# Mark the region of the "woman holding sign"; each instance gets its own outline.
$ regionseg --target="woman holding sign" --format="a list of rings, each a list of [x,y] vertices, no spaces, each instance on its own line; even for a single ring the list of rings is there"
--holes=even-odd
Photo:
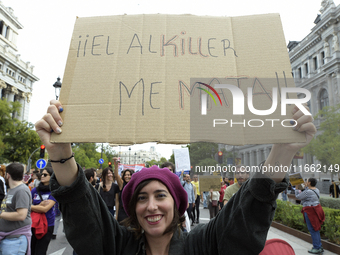
[[[244,184],[217,216],[207,224],[199,224],[189,233],[183,233],[179,227],[183,220],[183,214],[187,207],[187,198],[177,176],[166,169],[143,168],[140,172],[133,174],[129,183],[125,186],[122,196],[123,205],[129,215],[128,222],[130,227],[120,226],[112,216],[94,188],[86,180],[80,166],[75,162],[70,144],[50,143],[51,129],[57,134],[61,133],[62,119],[59,113],[62,109],[61,102],[52,100],[46,115],[36,123],[36,130],[49,153],[55,174],[51,181],[51,188],[54,196],[60,204],[65,223],[65,232],[70,243],[78,254],[200,254],[223,254],[227,251],[231,254],[259,254],[264,246],[266,238],[276,207],[276,197],[289,185],[284,173],[271,172],[263,174],[258,173]],[[279,165],[288,166],[297,151],[308,144],[316,132],[311,116],[305,116],[296,107],[293,118],[297,121],[296,131],[306,133],[306,143],[278,144],[273,146],[265,165],[270,166]]]

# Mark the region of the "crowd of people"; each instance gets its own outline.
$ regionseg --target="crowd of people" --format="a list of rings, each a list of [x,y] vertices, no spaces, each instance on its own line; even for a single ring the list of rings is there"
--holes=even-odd
[[[13,163],[6,166],[0,165],[0,200],[5,200],[0,211],[0,255],[7,255],[25,254],[40,255],[47,254],[48,247],[51,240],[56,238],[62,215],[58,203],[51,193],[50,184],[50,180],[53,173],[52,167],[48,166],[40,171],[34,170],[28,181],[24,182],[24,166],[18,163]],[[123,188],[130,180],[134,170],[127,169],[122,172],[121,177],[112,168],[108,167],[103,170],[101,174],[101,178],[97,177],[97,169],[91,168],[84,170],[85,177],[91,185],[95,188],[107,207],[109,211],[115,219],[121,222],[128,217],[123,206],[119,205],[121,200],[121,195]],[[118,168],[116,163],[116,169]]]
[[[61,132],[62,119],[60,115],[62,107],[59,101],[52,100],[47,114],[36,124],[36,130],[49,153],[52,165],[35,174],[37,178],[26,185],[23,181],[23,166],[15,162],[6,167],[4,180],[8,188],[7,195],[4,199],[5,209],[0,211],[0,254],[46,254],[47,248],[54,235],[55,223],[58,208],[63,219],[66,237],[76,254],[224,254],[227,249],[231,254],[259,254],[263,248],[275,209],[277,196],[288,187],[288,180],[284,172],[256,173],[252,178],[238,165],[235,175],[236,181],[224,179],[219,190],[200,190],[198,175],[190,176],[183,173],[178,177],[175,173],[175,166],[168,162],[159,167],[144,168],[135,174],[130,168],[118,173],[118,160],[114,158],[114,167],[104,169],[99,182],[95,168],[83,170],[74,159],[70,143],[50,143],[51,129],[57,134]],[[311,117],[305,116],[296,106],[292,117],[298,122],[298,128],[294,131],[306,133],[306,143],[274,144],[270,153],[264,164],[288,166],[297,151],[308,144],[314,136],[316,130]],[[199,224],[189,231],[190,225],[199,223],[199,208],[201,201],[209,210],[211,220],[206,224]],[[310,181],[310,190],[314,182]],[[308,212],[304,218],[308,219]],[[318,249],[316,242],[314,249]],[[36,222],[43,221],[42,225]]]

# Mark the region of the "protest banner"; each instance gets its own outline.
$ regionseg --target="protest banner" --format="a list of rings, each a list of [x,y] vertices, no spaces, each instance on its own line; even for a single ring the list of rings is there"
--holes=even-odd
[[[291,68],[279,14],[272,14],[237,17],[220,17],[185,15],[131,15],[77,18],[75,24],[66,65],[60,97],[64,110],[61,114],[64,124],[60,135],[52,134],[51,142],[106,142],[116,144],[131,144],[149,142],[184,144],[197,141],[204,141],[238,145],[276,143],[305,142],[304,135],[293,131],[289,123],[291,106],[283,107],[287,113],[283,114],[280,103],[286,97],[293,101],[297,94],[287,94],[284,89],[295,87],[291,74]],[[223,84],[231,85],[240,95],[235,98],[230,88],[216,88]],[[270,108],[274,112],[260,117],[252,112],[263,111]],[[220,121],[216,121],[212,112],[216,112]],[[216,99],[218,105],[211,102]],[[249,95],[248,86],[251,90]]]
[[[190,174],[191,167],[190,162],[190,160],[189,151],[187,147],[186,148],[176,149],[173,150],[174,154],[175,164],[176,170],[176,174],[178,175],[180,174],[182,170],[184,170],[184,174]]]
[[[292,186],[297,186],[295,185],[303,184],[304,182],[303,178],[302,177],[301,173],[292,173],[294,174],[289,174],[289,179]]]
[[[202,192],[205,191],[210,191],[210,189],[213,189],[215,191],[220,191],[221,187],[221,178],[220,176],[210,175],[200,175],[199,178],[200,191]]]
[[[118,172],[121,177],[121,174],[124,170],[129,169],[134,170],[132,171],[137,172],[139,171],[146,166],[144,165],[146,164],[135,164],[129,165],[123,164],[119,164],[118,167]]]

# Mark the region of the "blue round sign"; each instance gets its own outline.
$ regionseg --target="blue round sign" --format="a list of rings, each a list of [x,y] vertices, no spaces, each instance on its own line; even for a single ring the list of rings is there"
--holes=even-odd
[[[36,162],[36,166],[38,169],[42,169],[46,167],[47,163],[45,159],[40,159]]]
[[[104,163],[104,159],[100,158],[102,159],[99,159],[99,163],[102,164]]]

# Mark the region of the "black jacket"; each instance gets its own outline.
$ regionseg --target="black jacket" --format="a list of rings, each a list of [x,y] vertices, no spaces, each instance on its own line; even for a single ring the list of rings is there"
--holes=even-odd
[[[244,183],[238,192],[233,196],[216,217],[207,224],[199,224],[189,233],[177,232],[173,235],[170,245],[169,254],[181,254],[194,255],[207,254],[258,255],[264,247],[268,231],[273,218],[276,206],[276,199],[279,193],[286,189],[288,185],[288,179],[284,179],[281,183],[275,184],[272,179],[263,178],[253,178]],[[112,255],[119,254],[126,255],[145,254],[144,236],[137,241],[134,236],[126,227],[120,226],[108,210],[98,193],[86,179],[79,165],[78,176],[75,182],[70,187],[60,187],[54,174],[50,182],[52,194],[60,204],[67,239],[78,255]]]

